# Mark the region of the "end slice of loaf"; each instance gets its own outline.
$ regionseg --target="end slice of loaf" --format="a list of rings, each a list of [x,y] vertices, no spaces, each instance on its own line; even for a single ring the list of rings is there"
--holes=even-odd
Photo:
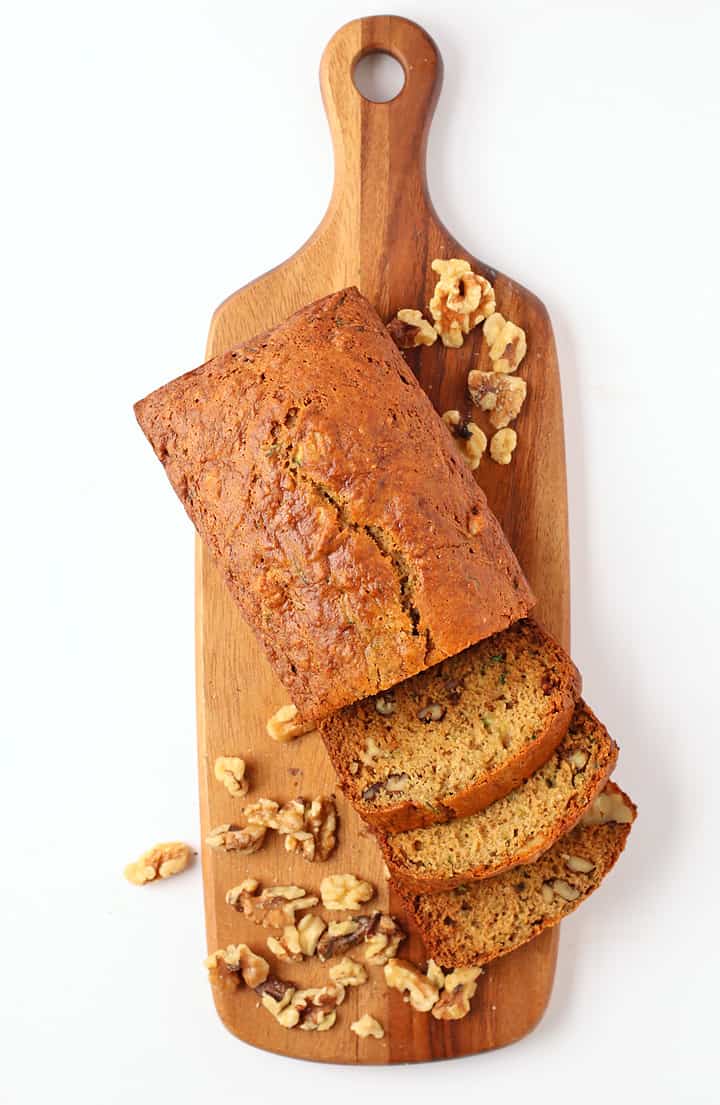
[[[412,891],[429,892],[450,889],[468,881],[493,877],[508,869],[533,860],[571,830],[605,785],[617,761],[618,747],[585,702],[581,700],[577,705],[567,733],[548,761],[520,786],[479,813],[441,824],[390,835],[379,833],[378,837],[390,874]]]
[[[580,691],[580,675],[566,652],[531,619],[527,619],[377,696],[357,703],[324,720],[319,728],[344,793],[371,827],[386,832],[399,832],[473,814],[510,792],[545,762],[565,735]]]
[[[438,415],[371,304],[354,288],[347,288],[304,307],[280,325],[170,382],[134,405],[138,421],[245,618],[305,721],[313,720],[398,682],[527,616],[535,600],[496,518]]]
[[[635,805],[612,781],[597,798],[577,826],[535,862],[514,869],[496,877],[435,894],[410,895],[398,883],[398,889],[424,940],[428,956],[444,967],[481,965],[515,950],[571,913],[595,891],[621,854],[637,812]]]

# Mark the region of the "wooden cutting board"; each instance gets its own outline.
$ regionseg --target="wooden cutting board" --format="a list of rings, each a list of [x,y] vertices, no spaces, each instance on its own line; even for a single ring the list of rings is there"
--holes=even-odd
[[[527,330],[528,353],[519,373],[528,381],[528,397],[517,423],[519,443],[511,465],[503,467],[485,457],[476,474],[502,524],[539,599],[537,616],[567,647],[570,634],[566,489],[561,398],[553,334],[546,310],[536,297],[462,247],[441,224],[428,197],[425,172],[426,138],[441,82],[442,62],[436,46],[421,26],[397,17],[375,17],[349,22],[334,35],[322,57],[320,79],[335,151],[335,184],[327,215],[311,239],[291,259],[234,294],[217,309],[212,321],[206,354],[213,356],[276,324],[305,303],[355,283],[387,321],[400,308],[427,305],[435,280],[429,264],[435,257],[465,257],[495,285],[498,310]],[[322,1033],[281,1029],[248,990],[215,1000],[221,1020],[234,1035],[266,1050],[313,1060],[352,1063],[390,1063],[456,1057],[507,1044],[529,1033],[543,1014],[551,992],[558,944],[557,928],[485,969],[469,1017],[457,1022],[440,1022],[414,1011],[385,986],[381,968],[373,967],[369,984],[349,991],[333,1030]],[[198,542],[196,575],[199,762],[203,840],[211,826],[231,821],[237,803],[212,776],[217,755],[242,755],[248,761],[253,795],[285,800],[296,795],[310,797],[335,791],[335,779],[319,738],[313,733],[283,746],[268,740],[264,723],[288,699],[226,592],[209,554]],[[208,950],[243,941],[262,952],[266,934],[225,905],[225,891],[251,874],[266,885],[294,883],[316,892],[324,874],[347,871],[370,880],[379,889],[375,905],[402,917],[401,904],[388,889],[378,848],[353,811],[338,794],[341,819],[338,850],[327,864],[312,864],[285,853],[275,838],[254,856],[238,858],[204,849],[203,862]],[[471,411],[465,385],[468,370],[488,358],[477,329],[459,350],[446,349],[438,342],[407,357],[438,411]],[[405,71],[405,88],[389,103],[366,101],[353,86],[353,67],[364,54],[380,50],[392,54]],[[326,980],[328,970],[314,961],[276,965],[270,956],[271,969],[305,987]],[[348,1030],[351,1021],[369,1011],[385,1026],[385,1038],[360,1040]],[[400,953],[418,962],[425,958],[420,938],[414,933]]]

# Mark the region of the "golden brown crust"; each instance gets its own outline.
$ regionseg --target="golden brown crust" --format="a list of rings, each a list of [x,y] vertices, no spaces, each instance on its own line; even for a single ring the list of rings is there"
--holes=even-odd
[[[449,435],[371,305],[352,287],[310,305],[276,328],[162,387],[135,405],[136,416],[195,526],[213,554],[231,591],[304,719],[314,720],[362,697],[380,691],[502,629],[525,615],[534,603],[532,593],[482,491],[456,453]]]
[[[574,714],[588,714],[597,727],[599,740],[604,746],[596,770],[581,792],[575,795],[560,818],[552,825],[547,827],[545,834],[536,836],[534,845],[519,851],[512,856],[493,865],[475,866],[446,877],[436,874],[413,871],[397,860],[397,853],[392,849],[389,838],[391,834],[380,832],[376,834],[387,866],[394,881],[401,884],[411,893],[433,893],[454,888],[468,882],[493,877],[522,864],[531,862],[546,851],[560,838],[572,830],[587,809],[605,786],[617,763],[618,747],[584,701],[580,700]],[[537,766],[543,766],[544,758]]]
[[[529,865],[470,885],[470,893],[482,896],[485,887],[492,890],[493,884],[508,881],[523,873],[553,876],[552,867],[565,849],[584,852],[593,857],[596,866],[591,876],[582,877],[586,885],[574,900],[565,901],[555,913],[537,919],[530,931],[515,930],[511,939],[488,946],[492,933],[492,926],[483,929],[483,946],[468,934],[466,922],[456,917],[454,925],[445,925],[445,917],[452,917],[452,909],[446,909],[447,895],[457,894],[461,888],[432,894],[415,894],[398,882],[391,883],[404,902],[422,937],[428,956],[444,968],[484,964],[515,950],[558,923],[577,908],[595,891],[621,855],[637,813],[637,807],[616,784],[609,782],[604,789],[621,795],[631,814],[630,823],[579,826],[555,843],[549,851]]]
[[[359,794],[357,777],[351,773],[351,760],[343,731],[364,704],[359,704],[321,723],[319,729],[344,794],[367,824],[376,832],[389,834],[432,825],[479,812],[521,784],[549,758],[566,733],[582,688],[582,680],[579,672],[570,658],[559,645],[529,618],[525,624],[541,637],[557,662],[559,670],[558,685],[553,692],[553,710],[543,731],[521,748],[517,755],[486,771],[469,786],[451,796],[436,799],[431,805],[400,797],[391,805],[374,806]],[[515,633],[522,628],[517,625],[510,632]],[[417,739],[422,739],[425,734],[420,732]],[[502,637],[496,638],[499,647]]]

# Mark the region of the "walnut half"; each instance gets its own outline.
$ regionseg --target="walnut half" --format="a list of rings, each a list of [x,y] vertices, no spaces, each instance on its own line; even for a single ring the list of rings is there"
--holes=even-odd
[[[439,276],[428,308],[435,322],[435,326],[445,346],[455,348],[462,346],[464,337],[472,329],[495,311],[495,295],[492,285],[483,277],[473,272],[468,261],[460,259],[435,259],[430,266]]]
[[[295,924],[295,915],[299,910],[308,909],[318,904],[318,897],[307,895],[303,888],[295,886],[270,886],[259,892],[259,884],[256,879],[249,878],[226,892],[226,903],[260,926],[281,928]]]
[[[489,420],[496,429],[504,428],[517,418],[526,397],[527,387],[525,380],[519,377],[477,370],[472,370],[468,375],[468,390],[474,404],[488,413]]]
[[[325,877],[320,884],[320,893],[324,907],[329,910],[350,910],[357,909],[359,905],[370,900],[376,894],[372,883],[359,879],[354,874],[338,874]]]
[[[391,988],[396,989],[404,995],[404,1000],[408,1001],[412,1008],[419,1012],[428,1012],[439,999],[439,990],[437,985],[410,962],[392,957],[384,968],[385,983]]]
[[[248,855],[257,852],[262,846],[265,840],[266,832],[265,827],[250,823],[244,825],[236,823],[227,823],[213,828],[206,838],[206,845],[212,849]]]
[[[183,871],[187,866],[193,851],[187,844],[180,842],[167,842],[156,845],[145,853],[136,861],[126,866],[124,870],[125,879],[135,885],[143,885],[149,882],[170,877]]]
[[[499,312],[495,312],[486,319],[483,331],[485,339],[489,347],[489,354],[495,373],[512,373],[517,369],[527,352],[527,347],[525,331],[513,323],[505,319]]]
[[[245,762],[242,758],[221,756],[216,758],[214,768],[215,778],[222,783],[233,797],[243,797],[248,793],[249,783],[245,776],[246,766]]]

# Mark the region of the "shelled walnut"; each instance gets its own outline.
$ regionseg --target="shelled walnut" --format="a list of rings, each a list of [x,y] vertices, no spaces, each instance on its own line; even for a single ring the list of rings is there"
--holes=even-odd
[[[526,397],[527,389],[525,380],[519,377],[492,372],[484,372],[473,369],[468,375],[468,389],[473,403],[488,414],[489,422],[497,429],[504,428],[518,416]]]
[[[290,852],[297,852],[309,861],[325,861],[332,853],[336,844],[337,816],[335,803],[333,797],[319,797],[310,801],[302,800],[294,800],[282,808],[278,816],[278,831],[285,836],[285,851]],[[293,806],[293,813],[298,813],[298,803],[302,803],[301,822],[297,827],[286,829],[283,822],[283,811],[289,806]]]
[[[239,757],[232,757],[222,756],[216,758],[214,766],[214,774],[216,779],[223,784],[233,797],[244,797],[247,793],[250,786],[245,774],[246,766],[245,761]]]
[[[378,1020],[371,1015],[366,1013],[359,1019],[351,1023],[350,1027],[351,1031],[361,1038],[374,1037],[372,1038],[380,1039],[384,1037],[384,1029]]]
[[[186,868],[192,854],[192,850],[187,844],[180,842],[167,842],[156,845],[147,851],[136,861],[126,866],[124,870],[124,875],[127,880],[135,885],[141,885],[178,874]]]
[[[509,464],[517,444],[517,433],[511,428],[504,428],[497,431],[493,436],[490,443],[490,454],[493,460],[499,464]]]
[[[207,957],[205,963],[212,986],[220,990],[234,990],[239,988],[243,981],[249,988],[255,988],[266,981],[269,971],[269,965],[264,958],[255,954],[246,944],[238,944],[219,949]]]
[[[289,742],[297,737],[314,731],[316,725],[312,722],[304,722],[299,715],[297,707],[293,704],[289,704],[280,708],[268,721],[266,725],[266,731],[271,738],[279,742]]]
[[[412,1008],[419,1012],[428,1012],[438,1000],[440,992],[436,983],[426,976],[413,963],[392,957],[384,968],[385,981],[388,986],[401,992]]]
[[[285,991],[279,1001],[273,998],[266,1002],[264,995],[261,999],[263,1006],[273,1014],[280,1025],[288,1029],[298,1027],[306,1031],[311,1030],[324,1031],[329,1029],[335,1024],[337,1007],[344,1001],[345,995],[344,987],[338,983],[331,983],[323,987],[302,989],[296,989],[289,992]]]
[[[439,276],[428,308],[435,322],[435,326],[445,346],[456,348],[462,346],[464,338],[472,329],[495,311],[495,295],[492,285],[483,277],[473,272],[469,262],[459,259],[435,259],[430,266]]]
[[[399,349],[411,349],[422,345],[427,346],[434,344],[438,335],[437,331],[423,316],[421,311],[412,309],[401,309],[387,325],[388,332]]]
[[[265,840],[266,832],[265,827],[255,824],[226,823],[213,828],[206,838],[206,844],[212,849],[243,854],[253,854],[261,848]]]
[[[325,921],[317,914],[305,914],[296,924],[284,925],[281,937],[277,938],[273,936],[267,938],[267,947],[279,958],[300,961],[305,957],[314,956],[320,937],[327,927]]]
[[[474,470],[479,466],[480,460],[487,446],[487,439],[485,434],[474,422],[463,419],[458,410],[448,410],[441,417],[452,434],[454,442],[470,469]]]
[[[259,882],[250,877],[226,892],[226,902],[233,908],[257,924],[267,927],[283,928],[287,925],[294,925],[296,912],[311,908],[318,904],[318,898],[307,894],[303,888],[296,886],[270,886],[259,892]]]
[[[456,969],[444,977],[443,990],[438,1000],[432,1009],[433,1017],[440,1020],[460,1020],[470,1012],[470,1003],[477,989],[477,980],[482,971],[482,967],[466,967]]]
[[[367,971],[363,965],[348,957],[343,957],[340,962],[330,967],[329,972],[330,978],[346,987],[360,986],[366,982],[368,978]]]
[[[525,331],[514,323],[505,319],[499,312],[495,312],[486,319],[483,332],[486,341],[489,347],[489,354],[495,373],[512,373],[517,369],[527,352],[527,345]]]
[[[381,914],[373,932],[367,936],[365,943],[365,958],[368,963],[376,965],[384,965],[397,954],[400,944],[406,939],[406,933],[392,916],[385,914]]]
[[[327,910],[350,910],[355,909],[362,903],[369,901],[376,894],[372,883],[359,879],[353,874],[346,873],[328,876],[321,881],[320,892],[323,904]]]
[[[335,957],[343,955],[353,947],[364,945],[366,961],[372,964],[384,965],[388,959],[395,955],[406,934],[396,920],[389,915],[376,912],[366,915],[358,915],[339,922],[331,922],[318,943],[317,952],[319,959],[323,962]]]

